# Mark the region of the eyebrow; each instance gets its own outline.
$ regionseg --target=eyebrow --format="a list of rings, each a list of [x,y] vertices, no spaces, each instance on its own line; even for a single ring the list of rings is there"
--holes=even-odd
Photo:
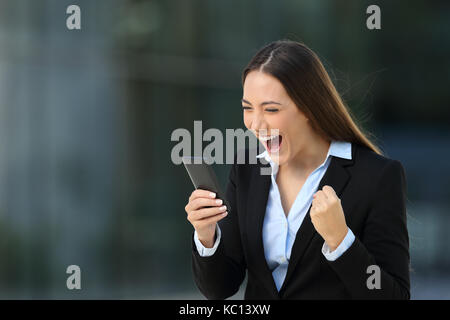
[[[264,102],[263,102],[259,105],[262,106],[272,104],[280,105],[282,104],[274,101],[266,101]],[[241,102],[248,103],[246,104],[253,105],[250,102],[244,99],[241,99]]]

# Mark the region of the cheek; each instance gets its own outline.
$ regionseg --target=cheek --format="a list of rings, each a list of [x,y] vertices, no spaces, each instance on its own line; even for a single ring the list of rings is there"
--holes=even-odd
[[[251,127],[251,117],[247,115],[244,112],[243,117],[243,121],[245,126],[249,131]]]
[[[304,136],[308,129],[306,126],[308,125],[306,121],[302,118],[298,116],[293,115],[293,116],[287,119],[286,122],[286,126],[289,133],[295,137],[299,138],[300,137]]]
[[[274,117],[272,120],[272,127],[275,128],[279,128],[280,132],[280,133],[284,133],[289,135],[295,130],[296,124],[290,119],[288,115],[282,115],[284,116]]]
[[[284,132],[287,136],[286,142],[286,146],[290,153],[296,154],[303,144],[303,140],[305,136],[305,129],[304,125],[300,119],[294,117],[289,120],[288,118],[284,124]]]

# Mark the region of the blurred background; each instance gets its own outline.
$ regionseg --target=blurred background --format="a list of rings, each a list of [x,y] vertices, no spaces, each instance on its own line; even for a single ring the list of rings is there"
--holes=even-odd
[[[401,161],[407,173],[408,193],[407,206],[412,268],[411,291],[413,299],[450,299],[450,101],[450,1],[376,1],[381,10],[381,30],[368,30],[366,8],[373,2],[357,0],[247,1],[168,0],[0,0],[0,299],[43,299],[203,299],[193,281],[191,269],[191,246],[192,226],[188,223],[184,209],[193,187],[184,168],[171,162],[171,133],[179,127],[193,132],[194,120],[203,120],[203,131],[209,128],[244,128],[240,100],[243,96],[240,81],[241,71],[256,51],[269,42],[282,38],[303,41],[319,55],[361,127],[375,136],[374,142],[390,157]],[[81,30],[68,30],[66,9],[71,3],[81,7]],[[68,290],[66,268],[73,263],[81,268],[81,290]],[[215,169],[224,188],[230,165],[216,165]],[[244,297],[242,289],[233,299]]]

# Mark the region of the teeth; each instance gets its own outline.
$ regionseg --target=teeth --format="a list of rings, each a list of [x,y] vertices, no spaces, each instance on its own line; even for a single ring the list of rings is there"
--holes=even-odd
[[[273,136],[267,137],[258,137],[263,141],[267,141],[277,137],[279,136],[277,135]]]

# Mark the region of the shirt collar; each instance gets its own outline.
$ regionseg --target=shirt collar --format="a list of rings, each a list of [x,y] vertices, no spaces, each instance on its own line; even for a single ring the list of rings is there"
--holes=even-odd
[[[320,165],[322,165],[326,162],[329,157],[329,156],[333,156],[348,159],[352,159],[352,150],[351,152],[352,145],[350,142],[342,141],[338,141],[332,140],[334,141],[331,141],[329,149],[326,157],[324,162]],[[256,158],[264,158],[268,162],[269,162],[272,168],[277,167],[279,166],[271,160],[269,153],[265,150],[261,153],[256,156]]]

